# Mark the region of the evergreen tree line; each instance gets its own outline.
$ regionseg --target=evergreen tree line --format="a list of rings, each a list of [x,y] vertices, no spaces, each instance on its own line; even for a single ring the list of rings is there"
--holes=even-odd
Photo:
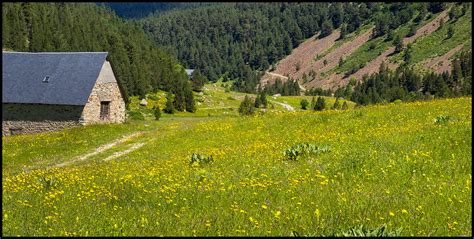
[[[241,103],[239,107],[239,113],[241,116],[252,115],[256,112],[256,108],[267,108],[268,104],[268,102],[266,98],[266,94],[264,91],[260,91],[256,96],[254,102],[252,103],[252,98],[246,95]]]
[[[325,97],[320,96],[316,99],[313,95],[312,99],[311,104],[305,99],[300,100],[301,109],[306,110],[309,108],[315,111],[321,111],[326,109],[337,110],[344,110],[348,109],[348,105],[346,101],[345,101],[341,104],[339,101],[339,97],[335,100],[334,104],[329,108],[324,98]]]
[[[277,79],[274,83],[270,85],[266,85],[264,89],[262,90],[268,95],[273,95],[278,93],[282,95],[283,96],[295,96],[300,95],[300,88],[298,82],[295,80],[288,79],[287,81],[283,82],[279,79]]]
[[[342,97],[350,99],[360,105],[365,105],[386,102],[392,102],[396,100],[408,101],[461,96],[472,95],[472,56],[470,51],[461,53],[452,63],[452,68],[450,72],[444,72],[440,74],[432,72],[422,75],[412,68],[405,65],[399,66],[394,72],[390,71],[386,65],[382,64],[378,72],[369,76],[365,75],[361,82],[349,84],[345,87],[337,89],[334,95],[336,97]]]
[[[175,109],[180,110],[191,110],[193,102],[191,86],[183,67],[179,65],[177,60],[156,47],[154,43],[136,23],[126,22],[115,15],[110,9],[91,3],[28,3],[2,3],[2,48],[8,50],[34,52],[99,52],[104,51],[109,52],[107,60],[111,62],[112,67],[119,84],[125,95],[138,95],[143,98],[146,93],[161,90],[172,92],[175,96]]]
[[[235,80],[234,90],[251,93],[256,93],[258,81],[251,72],[258,71],[264,71],[288,54],[303,41],[320,31],[320,37],[330,34],[335,29],[340,28],[342,32],[341,37],[356,30],[363,24],[370,20],[375,13],[385,11],[394,3],[345,3],[333,2],[331,3],[223,3],[202,7],[161,13],[138,21],[153,38],[158,45],[163,46],[166,51],[174,55],[188,68],[198,68],[209,80],[214,81],[221,77],[225,80]],[[396,3],[404,9],[412,7],[416,3]]]
[[[111,8],[118,16],[125,18],[136,19],[140,18],[145,17],[153,13],[156,14],[172,10],[176,10],[186,8],[190,8],[197,7],[205,5],[214,4],[212,3],[203,3],[181,2],[129,2],[131,3],[123,2],[102,2],[98,5],[104,5]]]

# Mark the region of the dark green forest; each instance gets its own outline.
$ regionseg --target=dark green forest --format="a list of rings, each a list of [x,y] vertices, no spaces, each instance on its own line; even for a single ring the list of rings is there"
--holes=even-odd
[[[328,35],[335,29],[340,28],[342,37],[358,29],[361,25],[370,21],[374,21],[376,25],[375,37],[385,34],[412,19],[416,11],[438,11],[443,8],[444,4],[432,3],[362,3],[225,3],[192,9],[169,12],[146,18],[139,21],[142,26],[153,38],[157,44],[164,47],[168,53],[175,55],[187,68],[198,68],[210,80],[214,81],[221,77],[225,80],[235,80],[234,90],[246,92],[256,92],[258,80],[251,76],[250,71],[261,71],[268,70],[274,64],[287,55],[304,40],[319,32],[321,37]]]
[[[182,9],[187,8],[193,8],[212,4],[216,3],[182,2],[102,2],[97,5],[103,5],[109,7],[119,16],[124,18],[135,19],[145,17],[151,14],[159,14],[163,12]]]
[[[143,98],[146,93],[155,91],[159,89],[172,92],[175,96],[174,101],[176,110],[183,110],[194,101],[191,92],[191,85],[183,68],[176,59],[158,48],[136,23],[126,21],[116,16],[111,10],[92,3],[2,3],[2,49],[7,50],[37,52],[53,52],[57,51],[70,52],[88,51],[97,52],[104,51],[109,52],[107,61],[110,61],[117,79],[126,95],[139,95]]]

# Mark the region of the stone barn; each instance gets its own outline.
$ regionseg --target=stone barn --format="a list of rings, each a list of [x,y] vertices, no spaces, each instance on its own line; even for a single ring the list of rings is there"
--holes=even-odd
[[[110,64],[106,59],[108,52],[72,52],[36,53],[14,52],[2,52],[2,135],[9,135],[59,130],[67,127],[99,123],[121,123],[125,121],[125,104],[123,92],[118,84]]]

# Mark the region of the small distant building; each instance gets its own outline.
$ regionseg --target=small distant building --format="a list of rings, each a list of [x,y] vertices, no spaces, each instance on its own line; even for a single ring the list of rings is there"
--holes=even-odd
[[[9,135],[59,130],[67,127],[99,123],[120,123],[125,121],[125,105],[124,96],[113,73],[110,63],[106,59],[108,52],[65,52],[37,53],[15,52],[2,52],[2,135]]]
[[[194,69],[185,69],[186,73],[187,74],[189,78],[191,78],[194,71]]]

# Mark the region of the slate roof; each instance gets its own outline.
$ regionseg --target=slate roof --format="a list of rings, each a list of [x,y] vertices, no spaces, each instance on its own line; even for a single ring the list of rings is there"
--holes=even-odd
[[[64,52],[36,53],[14,52],[3,52],[2,57],[2,103],[24,103],[47,104],[74,105],[85,105],[95,83],[98,77],[107,55],[107,52]],[[49,82],[44,84],[43,80],[47,76],[49,76]]]

